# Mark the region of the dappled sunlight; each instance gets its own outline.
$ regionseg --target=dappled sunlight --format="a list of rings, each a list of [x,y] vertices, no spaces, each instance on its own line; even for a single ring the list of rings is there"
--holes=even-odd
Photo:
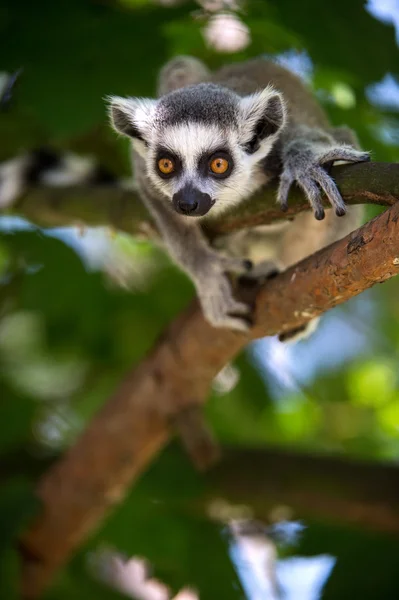
[[[227,525],[231,535],[230,554],[249,600],[312,600],[318,600],[336,562],[334,557],[326,555],[302,557],[301,556],[279,557],[284,547],[291,546],[291,548],[299,545],[301,534],[306,527],[301,523],[284,521],[269,527],[261,523],[248,520],[232,521]]]
[[[273,56],[276,62],[301,77],[305,82],[311,83],[314,71],[314,66],[312,60],[309,55],[305,50],[299,51],[293,50],[289,50]]]
[[[52,400],[66,399],[82,385],[86,373],[87,365],[75,355],[54,356],[46,351],[44,324],[40,315],[32,312],[17,312],[4,317],[0,324],[0,354],[3,365],[3,376],[17,389],[23,391],[34,398],[47,401]]]
[[[368,0],[365,9],[373,16],[384,23],[393,25],[395,29],[396,39],[399,46],[399,4],[398,0]]]
[[[345,315],[342,311],[337,314],[331,314],[323,319],[315,333],[310,338],[295,345],[289,344],[283,344],[275,338],[256,341],[253,345],[254,356],[271,374],[279,386],[288,391],[309,385],[321,371],[332,370],[344,365],[349,360],[368,352],[372,352],[372,346],[368,346],[375,343],[373,338],[369,336],[369,328],[372,328],[372,317],[373,311],[372,304],[363,297],[353,301],[352,314]],[[354,316],[359,317],[362,312],[366,318],[360,322],[353,319]]]
[[[126,559],[117,552],[110,549],[100,549],[96,552],[92,553],[89,559],[90,567],[98,578],[103,580],[110,586],[121,592],[127,596],[139,600],[200,600],[198,595],[194,590],[188,589],[181,589],[177,594],[172,596],[169,587],[156,578],[151,575],[151,566],[145,559],[137,557],[133,557]]]
[[[399,148],[399,119],[391,117],[380,117],[378,124],[374,124],[370,125],[370,129],[376,139],[385,144],[393,147],[394,148]]]
[[[381,81],[370,85],[366,89],[366,96],[371,103],[378,107],[386,110],[399,111],[399,82],[388,72]]]
[[[220,52],[228,53],[237,52],[246,48],[250,42],[250,33],[248,28],[236,15],[227,13],[221,13],[210,18],[204,30],[204,37],[209,46]]]

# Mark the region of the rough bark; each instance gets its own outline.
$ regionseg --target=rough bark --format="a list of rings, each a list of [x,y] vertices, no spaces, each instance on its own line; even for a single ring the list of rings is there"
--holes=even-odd
[[[38,225],[46,227],[78,224],[90,226],[111,226],[118,230],[133,234],[146,233],[149,220],[148,214],[134,191],[125,190],[114,187],[98,187],[78,186],[76,187],[45,187],[31,188],[10,211],[14,214],[18,214],[27,218]],[[343,197],[348,204],[362,204],[369,203],[390,206],[399,199],[399,164],[381,163],[360,163],[353,165],[343,165],[332,168],[332,173],[339,187]],[[218,221],[207,223],[206,230],[210,238],[214,235],[257,224],[265,224],[282,218],[286,218],[305,210],[309,210],[309,206],[298,188],[293,187],[290,194],[289,209],[285,215],[276,205],[276,186],[269,186],[254,196],[235,211]]]
[[[205,402],[210,383],[219,370],[252,339],[295,328],[317,315],[342,303],[366,289],[395,275],[399,270],[399,202],[351,235],[301,262],[261,287],[256,294],[255,325],[248,335],[214,328],[206,322],[195,302],[171,325],[145,360],[127,376],[114,395],[92,421],[77,443],[43,477],[38,486],[38,494],[43,502],[43,512],[20,542],[25,559],[23,577],[24,598],[37,598],[56,570],[96,526],[110,508],[122,499],[127,489],[166,442],[170,434],[170,424],[178,413],[188,406]]]

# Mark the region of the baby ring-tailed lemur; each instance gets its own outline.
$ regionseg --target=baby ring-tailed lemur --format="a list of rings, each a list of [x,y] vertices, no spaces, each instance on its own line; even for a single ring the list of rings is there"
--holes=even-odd
[[[159,99],[109,97],[113,128],[132,139],[133,167],[140,194],[155,220],[171,257],[188,273],[195,285],[205,317],[213,326],[247,330],[249,321],[249,307],[234,298],[227,272],[244,272],[254,262],[284,268],[347,234],[359,225],[362,209],[354,206],[347,210],[335,183],[325,168],[335,161],[355,162],[369,160],[369,154],[355,149],[356,139],[348,128],[330,128],[326,115],[299,78],[279,65],[264,59],[231,65],[212,74],[200,61],[190,57],[177,57],[161,70],[158,89]],[[260,226],[225,236],[215,243],[228,253],[223,255],[208,244],[201,231],[201,220],[219,216],[269,182],[279,164],[280,178],[277,199],[283,209],[287,206],[288,191],[294,182],[302,188],[314,212],[300,214],[293,220],[270,226]],[[325,214],[321,203],[322,193],[326,194],[333,208]],[[337,219],[347,213],[346,219]]]

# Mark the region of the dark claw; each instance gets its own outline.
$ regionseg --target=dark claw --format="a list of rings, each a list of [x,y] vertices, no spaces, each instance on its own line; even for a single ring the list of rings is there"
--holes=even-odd
[[[272,271],[271,270],[269,274],[264,278],[268,280],[270,279],[273,279],[279,275],[281,271],[278,270],[278,269],[276,269]]]
[[[247,271],[251,270],[253,267],[253,262],[250,260],[248,259],[244,261],[244,266]]]
[[[315,219],[320,221],[324,219],[325,217],[325,212],[323,208],[321,207],[317,209],[314,214],[315,218]]]
[[[278,340],[281,342],[284,342],[291,339],[291,338],[295,337],[299,334],[306,330],[307,324],[306,324],[295,328],[295,329],[280,333],[278,336]]]
[[[288,210],[288,203],[289,202],[285,201],[280,205],[282,211],[285,212]]]
[[[344,208],[336,208],[336,212],[335,210],[337,216],[340,217],[344,216],[346,213],[346,209]]]
[[[238,281],[239,285],[248,289],[253,289],[261,285],[265,282],[269,280],[274,278],[280,274],[280,272],[277,268],[266,275],[264,274],[257,275],[259,274],[245,274],[239,277]]]

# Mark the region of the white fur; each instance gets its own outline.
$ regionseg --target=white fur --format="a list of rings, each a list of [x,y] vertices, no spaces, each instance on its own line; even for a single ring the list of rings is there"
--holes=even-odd
[[[124,114],[127,119],[133,125],[139,129],[145,139],[150,135],[151,130],[153,123],[157,104],[156,100],[145,98],[126,98],[115,96],[109,96],[107,99],[109,103],[109,111],[111,122],[113,122],[114,127],[119,133],[123,133],[116,124],[115,116],[115,112],[119,111]],[[134,140],[135,148],[142,157],[145,153],[145,144],[140,140]]]

